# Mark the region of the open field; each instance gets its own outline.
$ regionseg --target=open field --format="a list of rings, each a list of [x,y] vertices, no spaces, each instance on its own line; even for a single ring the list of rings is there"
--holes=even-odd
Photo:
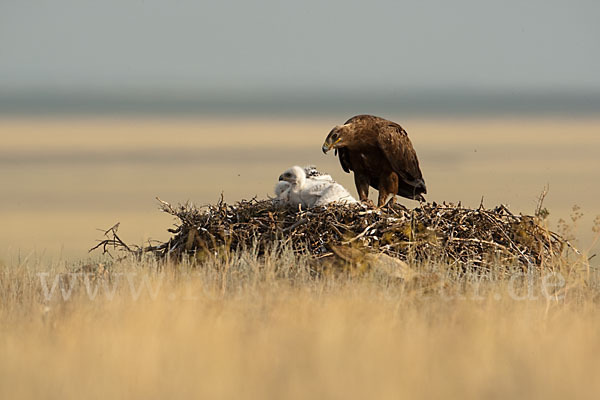
[[[257,398],[339,398],[350,399],[443,398],[447,399],[514,398],[596,398],[600,385],[596,375],[600,366],[598,333],[600,329],[598,275],[579,259],[529,276],[468,275],[459,281],[442,265],[420,266],[434,278],[407,282],[374,270],[360,274],[331,274],[316,279],[307,268],[307,261],[285,252],[259,260],[249,252],[207,262],[199,269],[168,265],[160,270],[151,262],[140,264],[129,260],[109,266],[111,273],[96,281],[94,274],[63,275],[64,265],[30,264],[0,270],[0,398],[130,398]]]
[[[222,190],[227,201],[269,195],[279,173],[292,164],[316,164],[354,192],[351,176],[343,173],[335,157],[321,154],[320,145],[330,127],[342,120],[297,120],[53,119],[0,121],[0,222],[0,398],[183,398],[412,398],[583,398],[595,399],[600,388],[596,375],[600,366],[598,333],[600,329],[598,258],[587,259],[592,252],[594,217],[599,214],[600,120],[405,120],[404,124],[419,154],[431,201],[461,201],[468,206],[478,206],[483,195],[486,205],[508,204],[513,212],[532,213],[544,184],[551,186],[545,203],[554,226],[563,217],[578,237],[584,256],[558,260],[528,275],[499,266],[489,272],[458,274],[441,262],[407,263],[412,272],[402,278],[374,264],[366,271],[329,272],[317,278],[307,259],[286,250],[260,258],[246,251],[210,259],[200,268],[126,260],[115,262],[94,255],[107,269],[81,267],[87,251],[102,234],[94,228],[107,228],[120,220],[119,234],[126,240],[140,243],[149,237],[165,240],[172,218],[157,211],[155,195],[174,203],[191,200],[197,203],[215,203]],[[573,204],[581,206],[584,216],[574,223],[570,218]]]
[[[120,221],[122,237],[138,243],[147,238],[166,239],[171,218],[157,211],[155,196],[174,203],[190,200],[196,203],[214,203],[222,192],[228,202],[255,196],[263,198],[270,194],[279,172],[294,164],[314,164],[331,174],[354,193],[352,176],[344,173],[333,155],[324,156],[319,149],[331,126],[343,122],[347,115],[335,118],[309,119],[139,119],[0,119],[0,181],[2,188],[0,192],[0,259],[11,264],[25,258],[74,259],[85,257],[87,251],[101,235],[95,228],[107,228]],[[560,218],[568,219],[573,205],[580,205],[584,215],[578,226],[579,246],[587,251],[592,241],[591,227],[595,216],[600,214],[600,156],[600,119],[561,120],[547,119],[409,119],[391,116],[407,129],[418,153],[429,192],[428,201],[461,201],[468,206],[478,206],[483,196],[486,205],[508,204],[513,212],[532,213],[543,186],[549,183],[550,191],[545,204],[551,212],[550,221],[555,225]],[[412,208],[416,203],[406,200],[405,204]]]

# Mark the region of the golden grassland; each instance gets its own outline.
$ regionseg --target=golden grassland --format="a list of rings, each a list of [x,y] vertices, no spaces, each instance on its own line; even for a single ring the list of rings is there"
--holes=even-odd
[[[279,172],[293,164],[315,164],[352,189],[352,177],[343,173],[334,157],[320,154],[320,144],[330,128],[349,116],[321,120],[197,119],[0,119],[0,354],[0,399],[36,398],[349,398],[597,398],[600,388],[597,373],[600,366],[599,274],[592,230],[594,216],[599,214],[599,120],[505,119],[394,119],[403,123],[417,149],[430,193],[427,200],[461,202],[468,206],[508,203],[514,212],[532,213],[543,185],[551,184],[545,205],[551,210],[550,220],[568,235],[580,232],[582,256],[546,265],[544,270],[524,274],[501,265],[486,274],[471,270],[461,275],[442,262],[409,263],[416,278],[402,278],[374,265],[367,271],[350,270],[316,277],[307,259],[284,249],[261,259],[251,252],[227,253],[194,269],[189,265],[160,265],[153,261],[95,259],[91,269],[82,265],[86,252],[103,233],[95,231],[121,221],[120,236],[131,243],[152,237],[166,240],[171,217],[156,211],[155,195],[172,202],[214,203],[222,190],[227,201],[268,195]]]
[[[511,398],[596,398],[600,388],[597,372],[600,365],[599,275],[584,258],[558,261],[541,272],[508,275],[470,271],[460,276],[443,264],[410,265],[423,279],[403,280],[376,268],[358,273],[353,270],[316,277],[310,270],[308,260],[285,249],[260,258],[251,252],[239,252],[208,261],[199,268],[132,261],[108,262],[103,273],[71,265],[36,263],[0,268],[0,398],[232,398],[343,398],[347,399],[446,398],[450,399]]]
[[[315,119],[137,118],[51,118],[29,119],[5,118],[0,120],[0,223],[0,258],[7,263],[17,263],[25,258],[80,259],[101,235],[95,228],[107,228],[121,221],[120,233],[126,240],[139,243],[148,238],[166,240],[171,218],[157,211],[156,195],[174,204],[190,200],[198,204],[215,203],[223,192],[227,202],[270,195],[279,173],[293,164],[315,164],[354,192],[352,176],[342,171],[335,156],[322,154],[319,147],[331,127],[349,116]],[[408,131],[418,153],[429,190],[428,200],[458,202],[476,208],[483,197],[486,205],[508,204],[513,212],[532,213],[543,186],[549,183],[550,191],[545,204],[551,211],[550,221],[555,225],[561,217],[568,220],[573,205],[579,205],[584,215],[579,221],[579,246],[588,251],[592,239],[591,228],[594,217],[600,213],[599,197],[600,161],[600,119],[416,119],[386,116],[402,123]],[[401,200],[409,207],[417,206],[416,202]]]

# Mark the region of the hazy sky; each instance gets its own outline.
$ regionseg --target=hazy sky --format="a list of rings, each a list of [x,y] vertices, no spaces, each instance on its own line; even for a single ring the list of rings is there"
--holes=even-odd
[[[376,1],[318,0],[291,1],[87,0],[0,0],[0,89],[41,88],[60,88],[86,90],[94,88],[115,89],[119,88],[244,90],[329,89],[409,88],[574,89],[600,89],[600,0],[505,0],[501,1],[467,0]]]

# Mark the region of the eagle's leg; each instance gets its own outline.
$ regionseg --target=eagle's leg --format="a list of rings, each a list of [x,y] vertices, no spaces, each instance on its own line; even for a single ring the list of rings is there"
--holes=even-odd
[[[369,181],[367,176],[354,172],[354,177],[355,183],[358,193],[359,199],[362,203],[366,203],[372,205],[372,203],[368,197],[369,187]]]
[[[398,192],[398,186],[399,182],[397,173],[391,172],[387,174],[382,174],[379,180],[379,188],[378,207],[381,208],[387,204],[392,205],[394,202],[396,193]]]

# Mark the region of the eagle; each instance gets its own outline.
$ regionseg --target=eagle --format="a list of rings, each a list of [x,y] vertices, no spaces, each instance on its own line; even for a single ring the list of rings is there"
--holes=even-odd
[[[274,189],[275,196],[275,203],[282,204],[290,204],[290,198],[291,184],[286,181],[278,181]]]
[[[278,182],[275,187],[276,200],[280,203],[289,204],[295,207],[300,207],[304,209],[325,205],[331,203],[339,203],[348,204],[357,202],[343,186],[333,180],[331,176],[320,172],[311,166],[303,168],[297,166],[293,166],[281,174]]]
[[[338,154],[341,166],[345,172],[354,171],[354,179],[360,201],[370,203],[368,196],[369,186],[379,190],[378,207],[382,207],[389,202],[393,203],[396,194],[406,198],[423,201],[423,194],[427,193],[426,186],[419,165],[416,153],[406,131],[397,123],[372,115],[358,115],[351,118],[342,125],[336,126],[331,130],[322,146],[322,150],[325,154],[333,148]]]

